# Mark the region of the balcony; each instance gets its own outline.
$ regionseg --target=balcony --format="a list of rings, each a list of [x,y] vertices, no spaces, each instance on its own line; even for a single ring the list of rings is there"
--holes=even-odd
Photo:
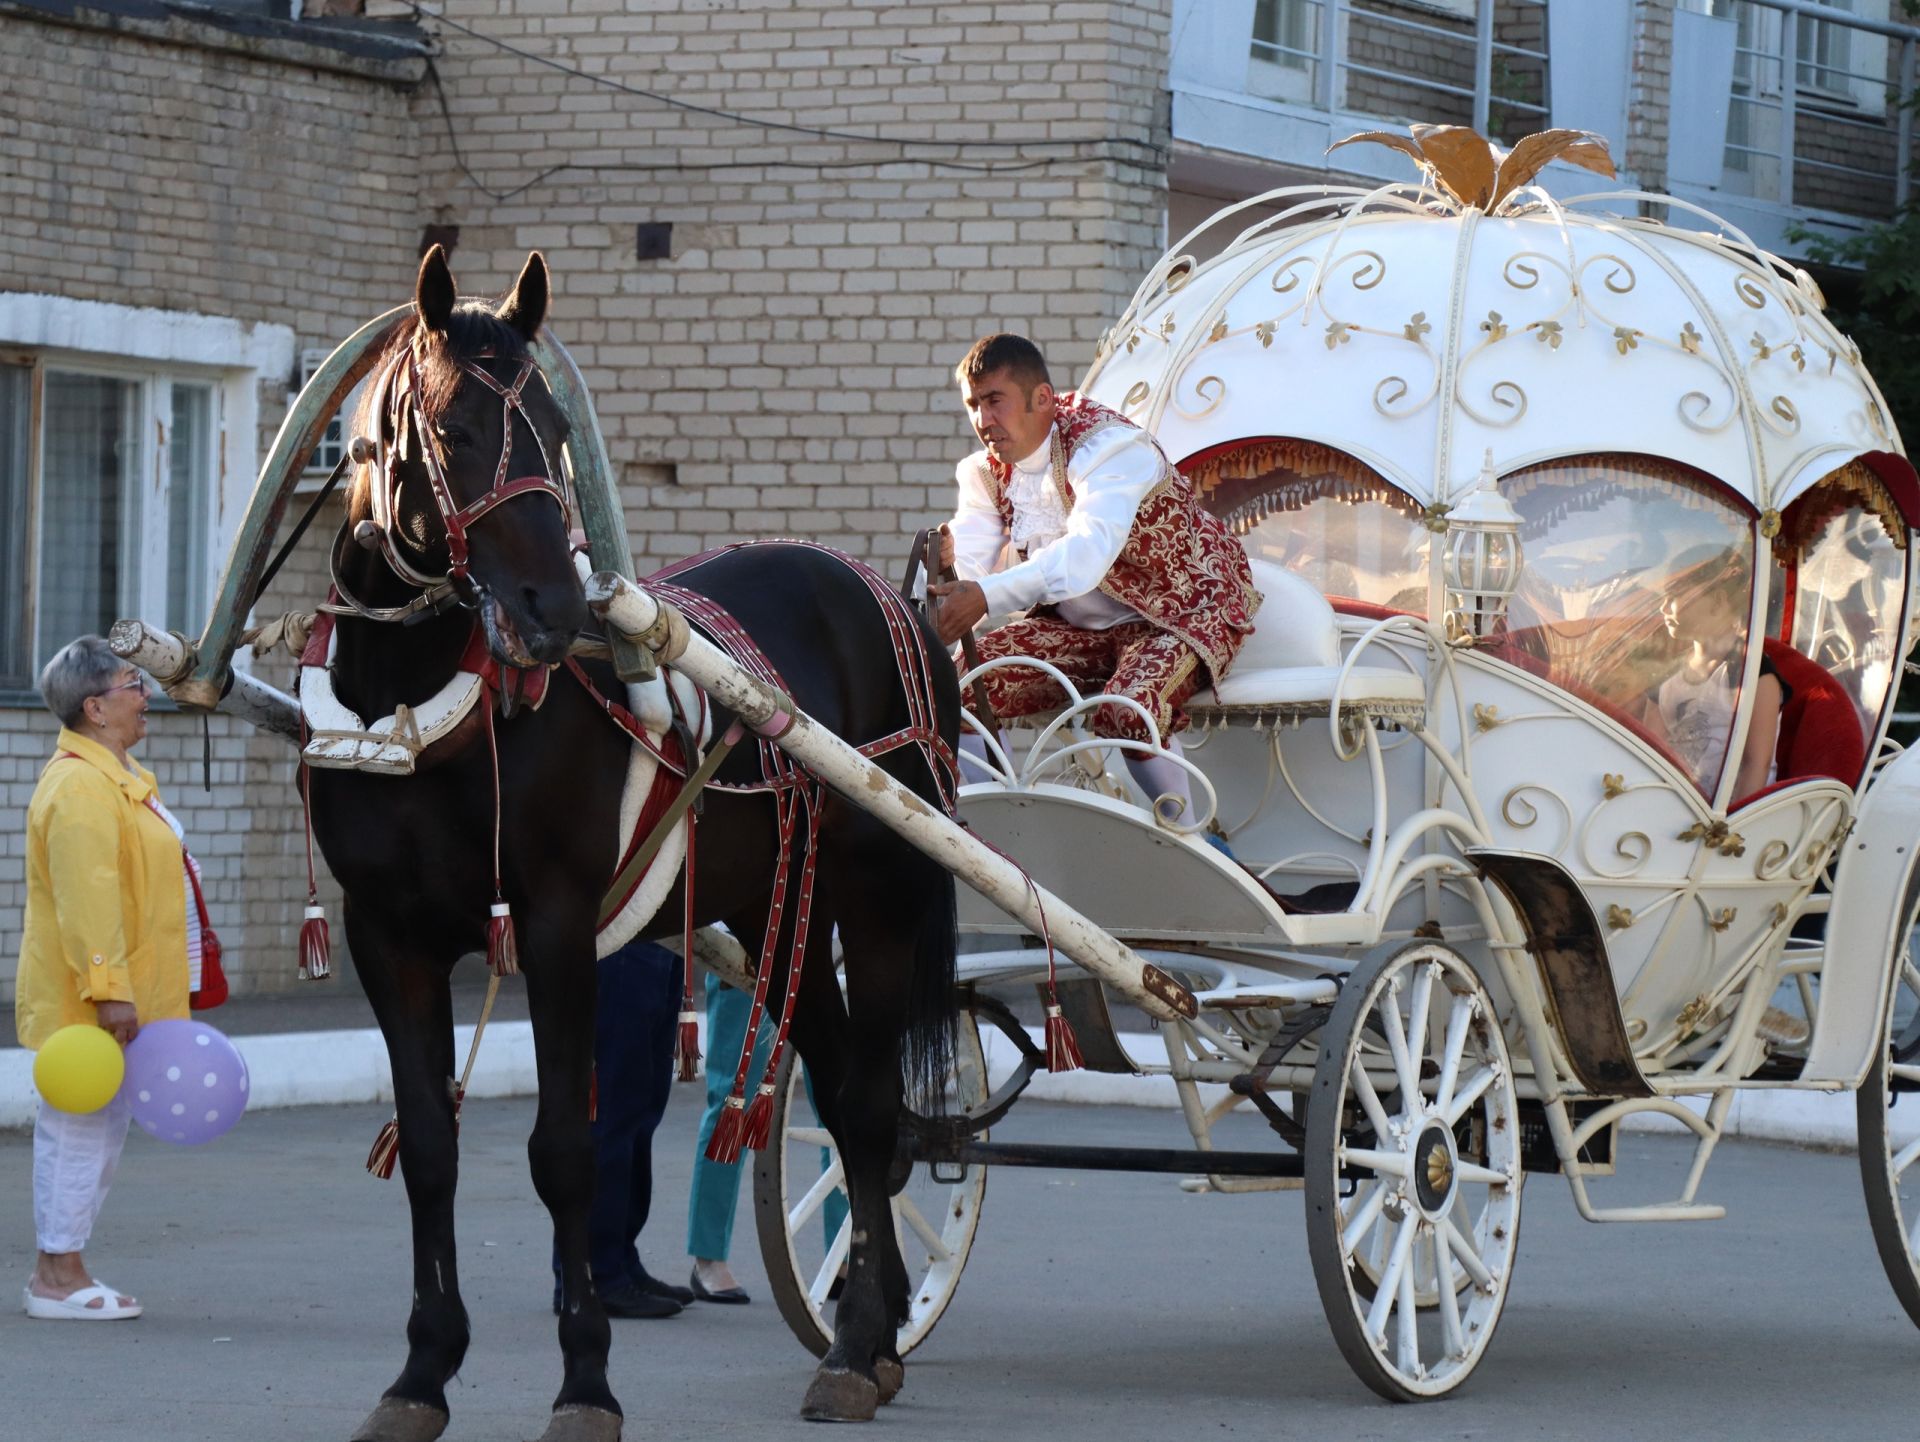
[[[1689,0],[1675,17],[1673,114],[1669,181],[1675,193],[1732,211],[1788,211],[1836,229],[1857,228],[1861,222],[1887,219],[1908,198],[1916,40],[1920,32],[1889,20],[1890,0]]]
[[[1619,0],[1176,0],[1170,65],[1176,185],[1218,195],[1284,181],[1287,172],[1326,173],[1326,145],[1355,131],[1419,121],[1468,125],[1502,143],[1550,126],[1594,130],[1611,140],[1623,187],[1662,189],[1727,216],[1765,246],[1791,251],[1790,223],[1843,232],[1889,216],[1907,197],[1917,28],[1887,18],[1899,0],[1678,0],[1674,7]],[[1384,180],[1408,178],[1403,161],[1368,147],[1340,153],[1337,168]],[[1541,180],[1556,193],[1591,192],[1593,177],[1551,167]],[[1626,153],[1629,99],[1643,140],[1632,158]],[[1627,173],[1630,160],[1649,168],[1646,176]],[[1671,25],[1671,66],[1661,60]]]

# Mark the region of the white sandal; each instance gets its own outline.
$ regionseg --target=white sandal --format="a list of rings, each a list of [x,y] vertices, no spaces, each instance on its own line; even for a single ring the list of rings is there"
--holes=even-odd
[[[44,1320],[114,1320],[138,1318],[144,1310],[139,1302],[131,1299],[123,1306],[118,1299],[122,1295],[102,1283],[96,1282],[63,1298],[49,1298],[34,1293],[30,1285],[23,1290],[25,1313],[30,1318]],[[97,1299],[101,1302],[99,1306],[88,1305]]]

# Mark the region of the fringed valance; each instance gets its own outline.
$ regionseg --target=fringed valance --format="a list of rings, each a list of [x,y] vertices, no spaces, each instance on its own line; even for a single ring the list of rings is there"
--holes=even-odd
[[[1787,507],[1781,518],[1781,528],[1773,543],[1776,560],[1789,566],[1804,558],[1835,517],[1855,510],[1872,514],[1896,549],[1907,549],[1908,529],[1894,498],[1880,477],[1864,462],[1854,459],[1827,475]]]

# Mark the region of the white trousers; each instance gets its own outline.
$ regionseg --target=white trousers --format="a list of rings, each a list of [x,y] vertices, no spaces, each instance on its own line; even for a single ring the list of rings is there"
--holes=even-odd
[[[60,1111],[40,1101],[34,1132],[34,1207],[38,1249],[47,1253],[70,1253],[84,1250],[115,1173],[130,1123],[130,1101],[120,1095],[98,1112],[80,1115]]]

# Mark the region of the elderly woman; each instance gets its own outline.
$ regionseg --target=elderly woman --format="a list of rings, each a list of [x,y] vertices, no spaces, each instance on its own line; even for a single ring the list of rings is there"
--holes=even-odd
[[[21,1045],[35,1050],[60,1029],[73,1024],[97,1024],[126,1046],[143,1022],[188,1016],[190,980],[188,919],[200,920],[196,881],[174,820],[161,807],[154,777],[128,754],[147,734],[148,683],[95,636],[85,636],[62,648],[41,673],[40,693],[63,727],[28,807],[26,912],[16,991],[16,1024]],[[34,1137],[34,1202],[38,1257],[23,1298],[30,1318],[104,1321],[137,1316],[141,1305],[91,1276],[82,1255],[116,1168],[129,1125],[128,1101],[118,1096],[102,1111],[79,1116],[40,1103]]]

